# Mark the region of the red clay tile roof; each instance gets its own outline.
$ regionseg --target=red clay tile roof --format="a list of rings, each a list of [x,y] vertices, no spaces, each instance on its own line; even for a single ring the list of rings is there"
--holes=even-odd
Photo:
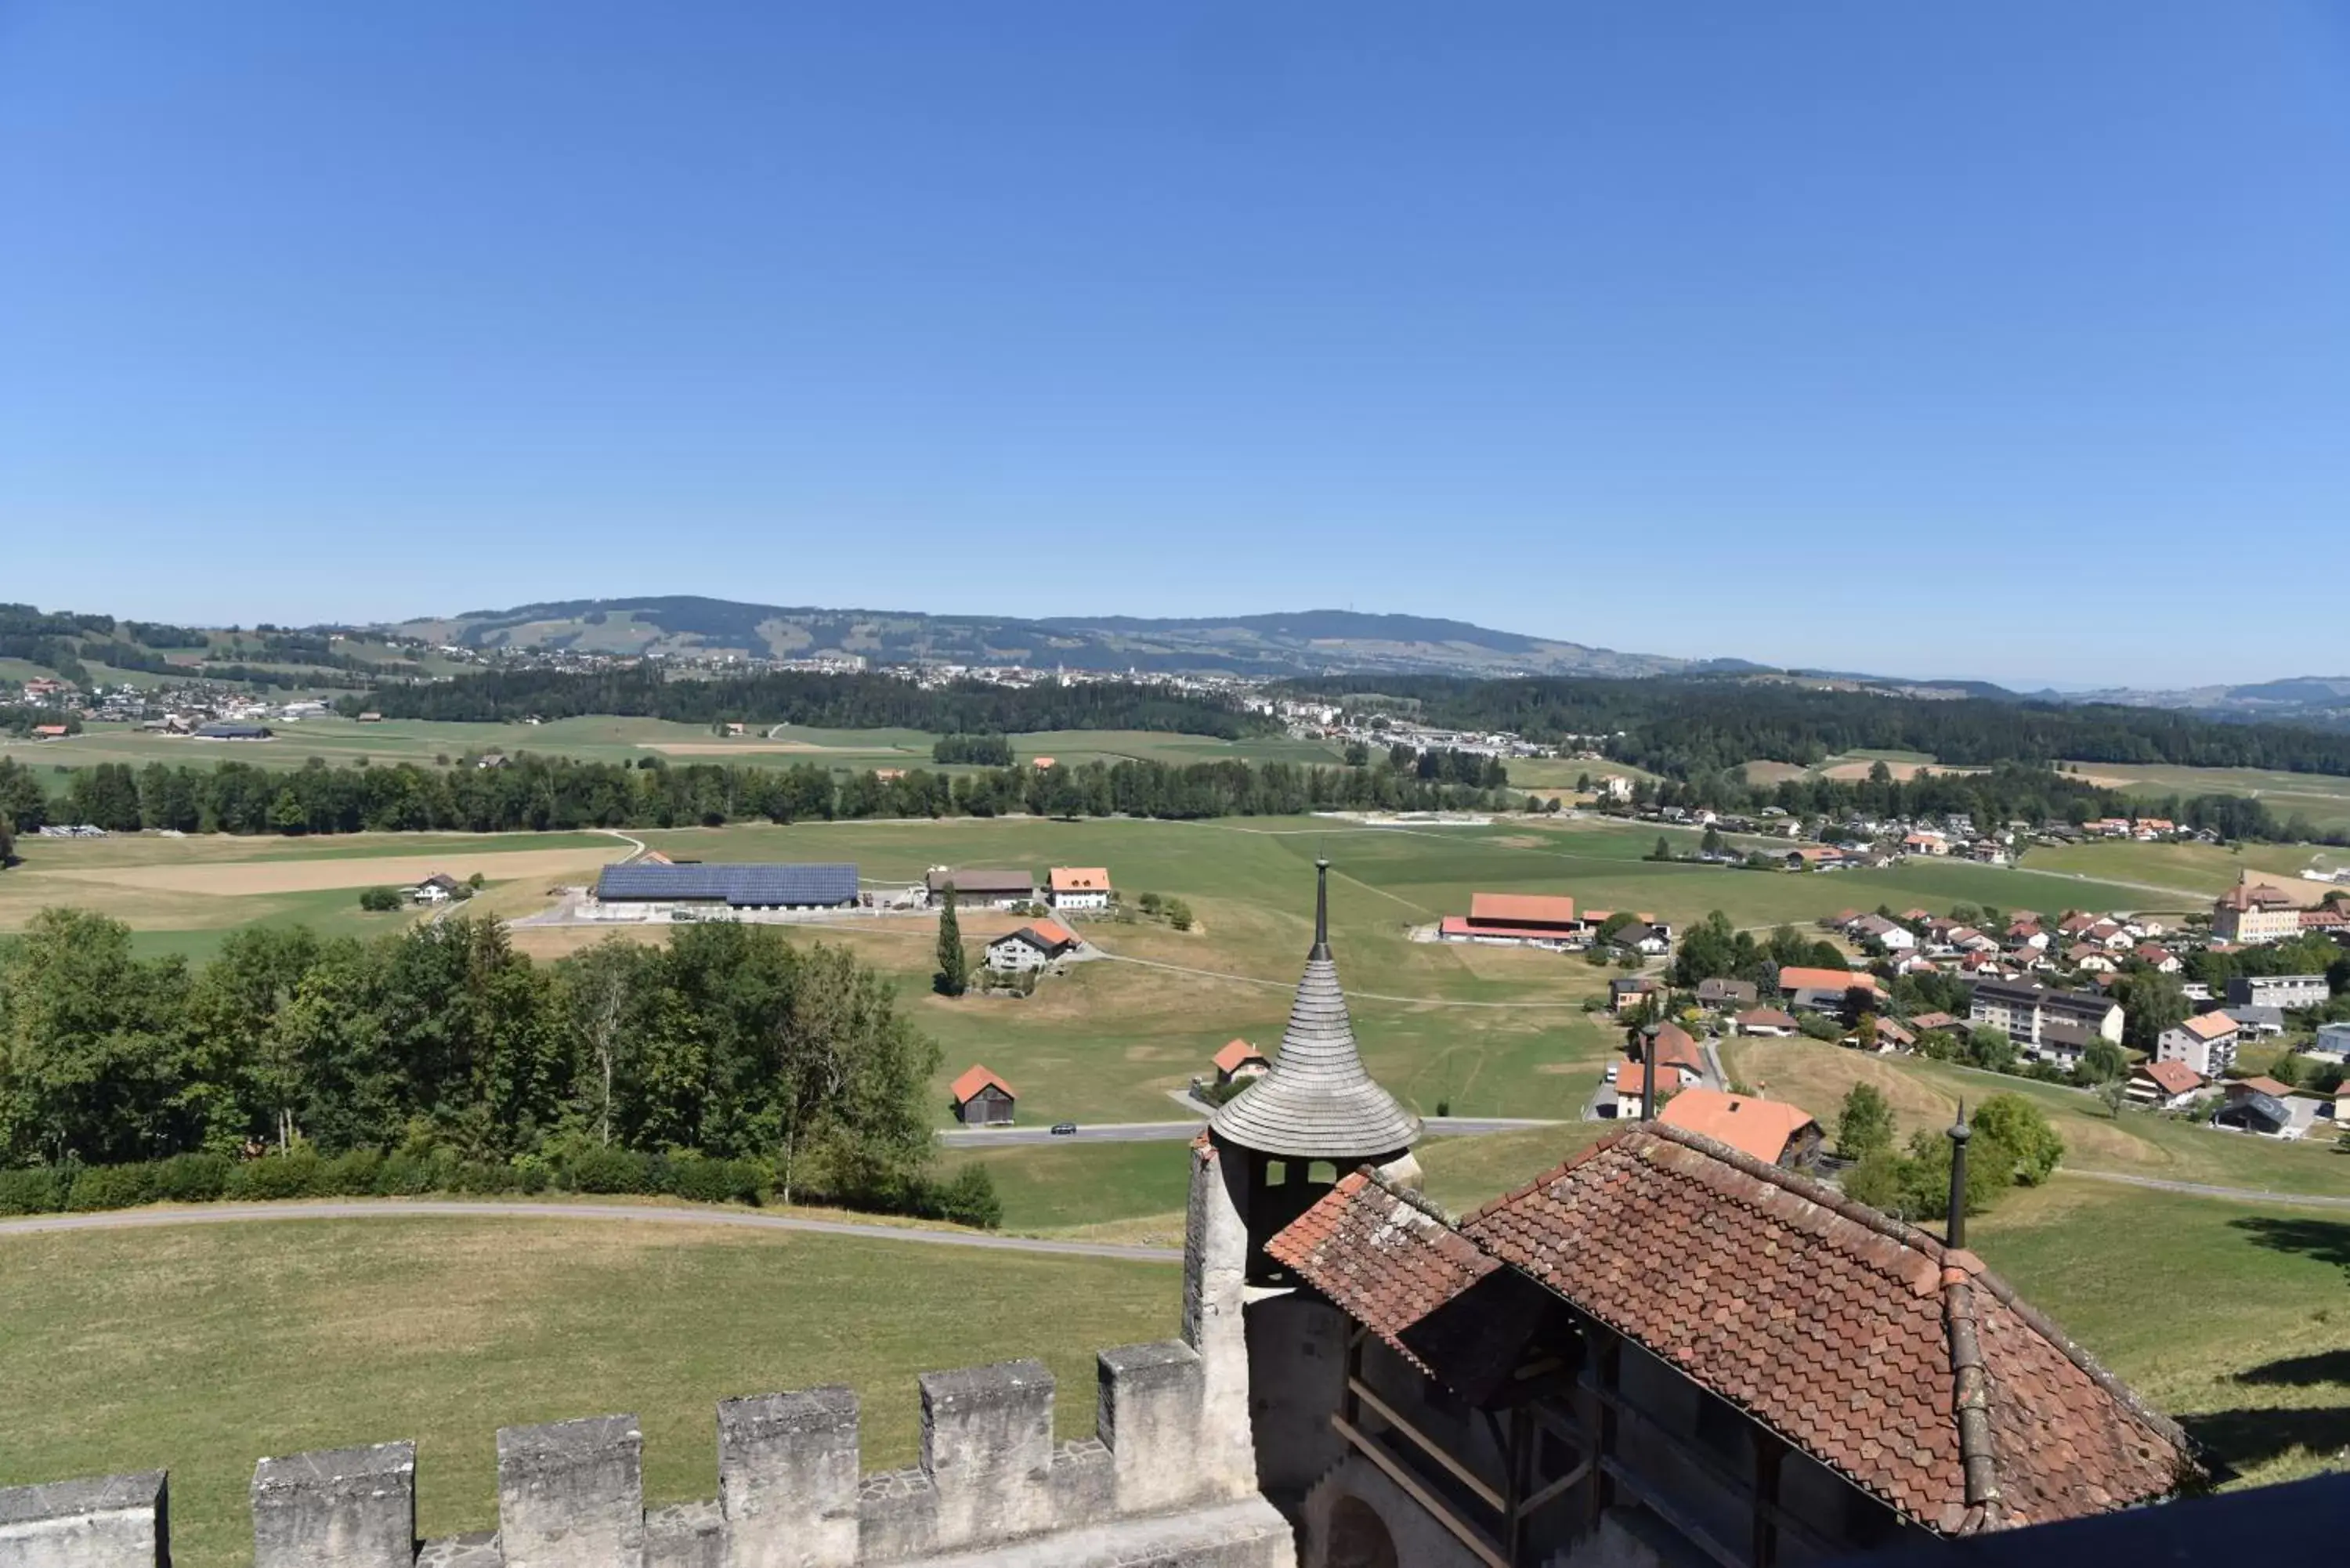
[[[1695,1040],[1678,1024],[1668,1022],[1658,1025],[1655,1039],[1655,1059],[1660,1067],[1668,1064],[1679,1067],[1693,1075],[1701,1075],[1705,1065],[1704,1058]]]
[[[1617,1330],[1911,1519],[1947,1535],[2096,1513],[2168,1494],[2193,1466],[2185,1438],[2033,1312],[1975,1259],[1808,1179],[1677,1127],[1648,1124],[1616,1136],[1463,1220],[1461,1233],[1601,1323]]]
[[[1779,970],[1778,978],[1779,988],[1786,992],[1804,990],[1849,990],[1856,987],[1875,992],[1881,991],[1881,985],[1876,976],[1866,971],[1835,970],[1813,967],[1789,966]]]
[[[1480,892],[1472,895],[1469,919],[1480,924],[1574,924],[1576,919],[1572,897]]]
[[[2149,1061],[2137,1069],[2152,1080],[2163,1094],[2173,1096],[2190,1092],[2201,1086],[2206,1081],[2201,1075],[2183,1063],[2172,1061]]]
[[[1253,1060],[1263,1064],[1266,1059],[1260,1051],[1244,1039],[1235,1038],[1217,1052],[1212,1058],[1213,1064],[1219,1070],[1228,1075],[1245,1063]]]
[[[1810,1114],[1794,1106],[1701,1087],[1687,1089],[1675,1096],[1659,1114],[1659,1122],[1707,1136],[1763,1161],[1775,1164],[1786,1149],[1787,1142],[1814,1120]]]
[[[986,1087],[992,1085],[1016,1098],[1014,1092],[1008,1084],[983,1065],[975,1064],[956,1079],[951,1086],[951,1097],[957,1104],[967,1102]]]
[[[2192,1016],[2184,1021],[2180,1027],[2189,1033],[2206,1042],[2220,1039],[2238,1032],[2240,1025],[2223,1012],[2215,1012]]]
[[[1345,1178],[1325,1197],[1267,1243],[1267,1251],[1425,1372],[1430,1370],[1401,1341],[1401,1334],[1502,1266],[1444,1222],[1359,1169]]]
[[[1054,892],[1094,891],[1107,891],[1111,886],[1108,872],[1103,867],[1057,867],[1050,868],[1049,886]]]
[[[1638,1097],[1643,1095],[1646,1085],[1646,1073],[1643,1064],[1635,1063],[1621,1068],[1614,1089],[1619,1097]],[[1672,1094],[1680,1088],[1683,1078],[1689,1075],[1679,1067],[1659,1064],[1658,1087],[1660,1094]]]
[[[1764,1007],[1759,1007],[1740,1012],[1734,1016],[1734,1023],[1742,1028],[1776,1027],[1785,1029],[1795,1029],[1798,1022],[1790,1014],[1781,1010]]]
[[[2240,1090],[2260,1093],[2281,1100],[2293,1093],[2290,1086],[2262,1075],[2230,1082],[2226,1086],[2230,1091]]]

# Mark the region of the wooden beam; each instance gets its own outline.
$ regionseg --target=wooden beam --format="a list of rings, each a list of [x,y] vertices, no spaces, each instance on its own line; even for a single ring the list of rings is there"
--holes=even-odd
[[[1599,1460],[1602,1470],[1677,1532],[1725,1568],[1750,1568],[1743,1558],[1715,1540],[1687,1515],[1659,1499],[1638,1475],[1629,1471],[1613,1457]]]
[[[1456,1517],[1450,1509],[1376,1442],[1334,1414],[1330,1418],[1333,1428],[1490,1568],[1513,1568],[1512,1564],[1472,1526]]]
[[[1593,1469],[1593,1459],[1586,1458],[1567,1472],[1527,1497],[1519,1506],[1518,1511],[1521,1518],[1529,1516],[1584,1480]]]
[[[1628,1417],[1666,1443],[1725,1490],[1748,1504],[1778,1531],[1783,1531],[1815,1552],[1833,1555],[1849,1549],[1825,1539],[1817,1531],[1777,1505],[1775,1501],[1759,1495],[1749,1479],[1735,1474],[1727,1465],[1643,1410],[1610,1391],[1593,1389],[1604,1410],[1617,1417]],[[1757,1424],[1754,1430],[1765,1436],[1770,1435]]]
[[[1360,1378],[1349,1377],[1349,1391],[1405,1437],[1409,1438],[1489,1506],[1507,1515],[1508,1506],[1504,1497],[1379,1398]]]

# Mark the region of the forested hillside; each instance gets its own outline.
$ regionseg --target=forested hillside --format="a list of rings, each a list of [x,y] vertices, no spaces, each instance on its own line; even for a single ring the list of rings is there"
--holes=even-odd
[[[827,728],[907,728],[959,733],[1110,729],[1190,733],[1229,739],[1278,731],[1273,722],[1217,701],[1123,681],[1012,688],[972,680],[931,689],[884,675],[778,671],[720,679],[666,679],[657,664],[639,664],[586,672],[534,670],[482,672],[432,684],[387,686],[340,703],[348,715],[372,710],[388,718],[480,722],[598,715],[648,717],[699,724],[734,722],[763,725],[789,722]]]
[[[1961,699],[1925,700],[1857,691],[1812,689],[1780,680],[1669,678],[1638,680],[1547,679],[1481,680],[1389,675],[1295,683],[1295,689],[1330,696],[1375,691],[1416,705],[1418,716],[1431,724],[1514,731],[1536,741],[1557,742],[1571,736],[1603,736],[1606,754],[1653,772],[1685,779],[1759,760],[1810,765],[1855,750],[1911,751],[1959,766],[2012,762],[2043,764],[2064,759],[2099,763],[2254,768],[2350,775],[2350,732],[2286,724],[2218,722],[2171,710]]]

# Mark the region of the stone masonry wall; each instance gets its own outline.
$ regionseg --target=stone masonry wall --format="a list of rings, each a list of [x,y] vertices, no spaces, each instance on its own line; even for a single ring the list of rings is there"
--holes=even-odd
[[[1054,1377],[1031,1360],[922,1376],[920,1461],[903,1470],[864,1474],[858,1457],[858,1401],[849,1388],[830,1387],[726,1401],[717,1407],[720,1493],[716,1501],[647,1512],[641,1490],[641,1435],[635,1417],[613,1416],[500,1430],[497,1441],[499,1530],[493,1535],[421,1543],[414,1537],[415,1449],[406,1442],[261,1459],[251,1484],[255,1568],[866,1568],[895,1563],[1014,1563],[1089,1568],[1143,1563],[1196,1568],[1291,1568],[1290,1528],[1263,1499],[1233,1490],[1201,1457],[1205,1366],[1191,1346],[1171,1342],[1099,1353],[1096,1438],[1056,1445],[1053,1438]],[[0,1490],[0,1568],[156,1568],[170,1562],[165,1476],[153,1472]]]

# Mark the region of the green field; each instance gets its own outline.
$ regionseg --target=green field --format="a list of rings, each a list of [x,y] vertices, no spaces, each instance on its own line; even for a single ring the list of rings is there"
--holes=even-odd
[[[251,1560],[247,1485],[258,1457],[400,1438],[417,1439],[420,1527],[430,1536],[495,1526],[495,1428],[623,1410],[642,1417],[646,1495],[655,1503],[715,1495],[713,1404],[722,1398],[846,1381],[863,1397],[863,1455],[868,1469],[910,1463],[917,1449],[916,1373],[1034,1355],[1061,1380],[1056,1419],[1065,1437],[1093,1431],[1095,1349],[1170,1336],[1177,1329],[1179,1270],[1161,1265],[610,1221],[388,1220],[260,1223],[0,1239],[0,1486],[152,1468],[170,1469],[173,1561],[183,1568],[220,1568]]]
[[[1970,1222],[1969,1242],[2022,1293],[2188,1431],[2220,1469],[2223,1484],[2266,1484],[2350,1463],[2350,1213],[2229,1203],[2060,1179],[2045,1189],[2012,1195],[1998,1210]]]
[[[810,763],[842,771],[931,766],[932,733],[905,729],[827,730],[791,724],[726,738],[703,726],[648,719],[585,717],[527,724],[386,720],[371,723],[330,716],[270,723],[275,737],[265,742],[217,743],[95,723],[79,735],[42,742],[0,741],[0,752],[31,766],[70,767],[103,763],[208,764],[222,760],[294,769],[317,757],[338,767],[364,759],[375,764],[442,765],[470,754],[537,753],[599,762],[634,763],[651,754],[674,762],[723,762],[778,768]],[[1229,760],[1334,764],[1342,760],[1336,747],[1276,735],[1228,742],[1211,737],[1126,731],[1061,731],[1011,736],[1015,760],[1024,763],[1044,756],[1066,764],[1139,758],[1180,763]],[[63,775],[50,774],[51,783],[62,789]],[[972,771],[957,764],[940,771]]]

